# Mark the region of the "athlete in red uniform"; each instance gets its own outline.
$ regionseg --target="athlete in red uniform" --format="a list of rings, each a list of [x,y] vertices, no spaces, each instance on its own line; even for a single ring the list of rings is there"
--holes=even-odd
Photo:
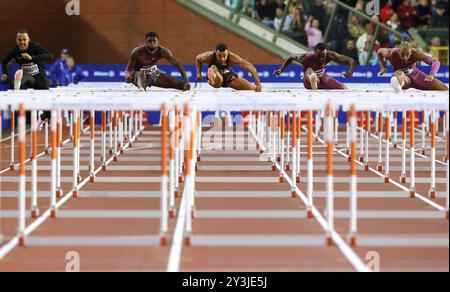
[[[430,90],[447,91],[450,89],[442,82],[434,77],[439,70],[440,62],[432,57],[415,48],[410,43],[406,42],[401,44],[399,48],[388,49],[383,48],[378,51],[381,69],[379,74],[382,75],[387,73],[386,60],[389,60],[394,70],[394,75],[391,79],[391,84],[396,92],[401,92],[409,88],[414,88],[420,90]],[[431,72],[427,75],[416,68],[417,62],[423,62],[431,66]]]
[[[157,33],[153,32],[149,32],[146,36],[146,43],[138,47],[133,50],[125,72],[126,83],[132,83],[140,89],[144,90],[148,87],[153,86],[163,88],[171,88],[185,91],[190,90],[190,84],[184,68],[176,58],[172,54],[169,49],[159,45],[159,38]],[[183,78],[183,81],[166,74],[161,70],[157,66],[158,61],[163,58],[166,59],[179,70]]]
[[[304,78],[303,79],[304,85],[306,89],[315,89],[313,90],[322,89],[331,90],[348,89],[345,85],[326,74],[326,65],[332,61],[342,64],[346,64],[351,68],[343,75],[347,78],[352,76],[355,68],[356,62],[354,59],[337,53],[332,51],[327,50],[325,44],[320,43],[316,45],[315,50],[302,55],[297,55],[295,54],[287,58],[282,65],[283,66],[272,74],[279,77],[288,65],[295,61],[303,65]]]

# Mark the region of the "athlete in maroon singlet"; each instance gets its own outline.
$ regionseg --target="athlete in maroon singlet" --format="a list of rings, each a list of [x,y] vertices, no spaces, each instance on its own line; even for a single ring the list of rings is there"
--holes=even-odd
[[[144,90],[148,87],[152,86],[164,88],[171,88],[185,91],[190,90],[190,86],[188,78],[184,68],[176,58],[172,54],[169,49],[159,45],[159,38],[157,33],[153,32],[149,32],[146,36],[146,43],[138,47],[133,50],[125,72],[126,83],[132,83],[140,89]],[[163,58],[166,59],[180,71],[183,81],[166,74],[157,68],[158,61]]]
[[[272,74],[275,76],[280,76],[287,66],[294,61],[302,64],[304,76],[303,81],[306,89],[320,89],[331,90],[348,89],[345,85],[326,74],[326,65],[332,61],[342,64],[346,64],[351,68],[343,75],[348,78],[352,76],[356,64],[355,60],[351,58],[326,49],[325,44],[319,43],[315,48],[315,50],[302,55],[293,55],[287,58],[282,65],[283,66]]]
[[[387,49],[383,48],[378,51],[380,65],[381,67],[380,75],[387,73],[386,60],[389,60],[394,70],[394,75],[391,79],[391,84],[396,92],[400,92],[405,89],[414,88],[420,90],[428,90],[449,91],[448,87],[442,82],[434,77],[439,70],[440,62],[437,60],[415,48],[410,43],[406,42],[401,44],[399,48]],[[416,68],[416,62],[423,62],[431,66],[431,70],[428,76]]]
[[[228,87],[238,90],[253,90],[257,92],[261,92],[261,84],[259,76],[255,67],[247,61],[241,58],[236,54],[228,50],[228,47],[224,44],[219,44],[214,51],[209,51],[199,55],[196,57],[197,81],[202,81],[202,68],[205,63],[208,67],[207,78],[210,85],[215,88]],[[233,72],[232,67],[234,64],[251,73],[252,76],[255,81],[255,85]]]

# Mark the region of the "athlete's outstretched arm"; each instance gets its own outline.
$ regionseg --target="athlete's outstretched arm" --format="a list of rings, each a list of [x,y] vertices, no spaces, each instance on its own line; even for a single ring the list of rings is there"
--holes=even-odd
[[[167,60],[174,66],[178,69],[182,76],[185,83],[189,83],[189,80],[186,73],[185,69],[181,64],[177,58],[175,58],[169,49],[164,48],[162,51],[163,55],[163,57]]]
[[[377,51],[379,61],[380,69],[379,76],[384,75],[386,72],[387,74],[386,61],[388,57],[389,59],[392,55],[392,49],[382,48]]]
[[[207,64],[211,61],[212,55],[213,57],[214,52],[209,51],[201,54],[196,57],[196,76],[197,81],[201,81],[202,79],[202,70],[203,64]]]
[[[297,63],[302,63],[303,60],[306,55],[307,54],[298,55],[300,54],[294,54],[285,59],[280,69],[277,70],[273,72],[274,77],[275,76],[279,76],[285,69],[288,66],[294,61],[299,62]]]
[[[261,91],[261,82],[257,71],[255,67],[249,62],[243,59],[237,55],[235,54],[230,54],[231,65],[232,64],[234,64],[251,73],[252,76],[255,81],[256,91]]]
[[[417,54],[417,59],[431,66],[431,69],[429,74],[426,78],[426,81],[433,81],[434,77],[437,73],[439,70],[441,64],[439,60],[432,57],[433,56],[428,55],[421,51],[416,51],[415,54]]]
[[[347,78],[352,76],[356,65],[356,61],[352,58],[344,55],[339,54],[335,52],[330,52],[329,50],[328,55],[330,58],[330,60],[334,61],[340,64],[344,64],[349,66],[349,70],[345,73],[344,74],[345,78],[346,76]]]
[[[135,68],[137,59],[136,55],[133,51],[128,62],[125,73],[125,77],[126,83],[132,83],[133,79],[133,76],[135,72]]]

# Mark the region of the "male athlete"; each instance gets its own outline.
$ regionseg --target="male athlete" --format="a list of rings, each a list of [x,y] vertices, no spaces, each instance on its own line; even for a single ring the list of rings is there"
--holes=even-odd
[[[20,89],[29,89],[44,90],[49,89],[44,63],[52,58],[52,54],[46,49],[42,47],[37,43],[30,40],[30,36],[26,30],[20,30],[16,36],[16,41],[17,45],[8,52],[2,61],[2,72],[1,80],[6,81],[9,77],[7,74],[7,66],[10,61],[15,61],[20,67],[23,73],[19,69],[21,80],[14,80],[20,82]]]
[[[344,64],[349,66],[349,70],[345,73],[343,75],[347,78],[352,76],[357,62],[352,58],[345,56],[329,50],[326,47],[324,43],[318,43],[313,51],[300,55],[296,54],[292,55],[285,60],[280,69],[273,72],[273,76],[280,76],[287,66],[294,61],[302,64],[304,76],[303,82],[306,89],[321,90],[333,90],[348,89],[345,85],[326,74],[326,65],[330,62],[336,62],[340,64]]]
[[[190,90],[190,86],[188,78],[184,68],[176,58],[172,54],[170,50],[164,47],[159,44],[159,37],[157,33],[153,32],[149,32],[146,36],[146,43],[133,50],[125,72],[126,83],[131,83],[140,89],[145,91],[147,87],[153,86],[163,88],[170,88],[185,91]],[[161,70],[157,66],[158,61],[163,58],[168,61],[180,71],[183,81],[166,74]]]
[[[52,59],[52,55],[49,51],[30,39],[29,33],[24,29],[18,31],[16,38],[17,45],[8,52],[2,61],[2,72],[1,81],[5,81],[9,79],[7,65],[12,61],[17,63],[20,67],[14,77],[14,89],[20,89],[24,90],[28,89],[43,90],[48,90],[49,86],[44,65],[46,61]],[[49,112],[38,111],[38,126],[40,130],[51,113]],[[27,111],[27,121],[30,121],[30,113]]]
[[[207,76],[208,82],[213,88],[229,87],[236,90],[252,90],[257,92],[261,92],[261,82],[256,69],[252,64],[238,56],[238,55],[228,50],[227,44],[219,44],[214,51],[209,51],[201,54],[196,57],[197,81],[202,81],[202,67],[205,63],[208,67]],[[252,76],[255,81],[255,85],[254,85],[234,72],[232,68],[234,64],[251,73]]]
[[[436,59],[413,47],[411,43],[407,42],[403,42],[399,48],[390,48],[392,49],[383,48],[378,51],[379,61],[381,69],[379,75],[387,74],[386,61],[387,60],[391,63],[394,70],[394,75],[391,79],[391,84],[395,91],[395,92],[399,93],[406,89],[413,88],[420,90],[425,90],[448,91],[449,89],[443,82],[435,78],[436,73],[439,71],[440,66],[440,62]],[[416,68],[417,62],[423,62],[431,66],[431,72],[427,75]]]

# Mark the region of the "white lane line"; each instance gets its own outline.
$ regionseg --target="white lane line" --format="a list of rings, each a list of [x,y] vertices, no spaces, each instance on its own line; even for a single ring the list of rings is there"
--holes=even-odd
[[[196,191],[196,197],[204,199],[213,198],[227,199],[236,198],[287,198],[286,191]],[[160,190],[136,191],[131,192],[127,191],[104,191],[84,191],[79,194],[80,198],[104,199],[111,198],[131,199],[140,198],[160,198]],[[391,191],[385,192],[379,191],[362,191],[358,193],[358,198],[389,199],[405,199],[404,191]],[[14,198],[13,199],[18,198],[19,193],[16,191],[2,191],[2,197],[6,199]],[[335,198],[342,199],[349,199],[349,192],[343,191],[337,191],[335,194]],[[39,198],[49,198],[50,194],[49,191],[42,191],[37,193]],[[326,198],[326,191],[315,191],[315,198]],[[438,198],[445,198],[445,193],[437,193]],[[27,193],[27,198],[31,198],[31,193]]]
[[[403,147],[398,142],[397,149],[393,148],[394,143],[392,142],[390,142],[389,145],[392,146],[392,149],[397,150],[403,150]],[[418,158],[431,159],[427,156],[423,155],[420,153],[415,152],[415,156],[420,157]],[[379,140],[379,136],[378,136],[373,133],[371,133],[370,136],[375,139],[378,140]],[[444,166],[448,165],[444,162],[439,160],[436,160],[436,161],[437,164],[446,165]],[[383,140],[383,144],[386,144],[386,141],[383,137],[382,142]],[[406,149],[406,152],[410,152],[410,150],[408,149]]]
[[[227,171],[271,171],[272,168],[271,165],[251,166],[244,166],[246,165],[240,166],[234,166],[232,165],[228,166],[216,165],[218,166],[212,165],[199,165],[198,168],[199,171],[222,171],[220,172]]]
[[[298,235],[237,235],[232,234],[228,235],[197,235],[192,238],[192,244],[196,246],[207,247],[242,247],[246,246],[253,247],[323,247],[323,235],[310,234]],[[446,237],[440,234],[436,235],[403,235],[399,236],[390,234],[377,234],[375,235],[362,235],[358,236],[358,246],[363,247],[374,247],[378,248],[382,247],[427,248],[449,248],[448,236]]]
[[[360,258],[340,236],[336,231],[332,231],[331,236],[333,241],[343,254],[349,261],[355,269],[359,272],[371,272],[368,268]],[[325,231],[329,231],[328,224],[325,219],[315,206],[312,206],[311,209],[313,215]],[[299,188],[295,184],[295,191],[298,197],[302,200],[305,205],[308,205],[308,199]],[[281,172],[287,183],[291,186],[293,185],[291,180],[284,170],[281,171],[280,165],[276,162],[275,164],[277,168]]]
[[[421,200],[425,203],[433,207],[442,212],[446,212],[445,207],[444,207],[434,202],[429,199],[418,193],[415,193],[416,198],[417,198]],[[409,194],[410,190],[406,187],[404,186],[392,179],[391,178],[389,183],[401,189]],[[382,178],[384,178],[384,174],[370,167],[369,166],[369,170],[375,174]],[[336,151],[341,155],[345,157],[349,157],[344,153],[342,153],[342,150]],[[356,163],[362,166],[364,164],[356,160]],[[405,194],[405,199],[408,198]],[[321,140],[320,137],[319,140]]]
[[[173,237],[172,245],[171,247],[168,261],[167,272],[180,272],[180,264],[183,245],[183,240],[186,221],[186,203],[187,203],[186,199],[187,195],[186,193],[187,189],[185,187],[183,194],[177,218],[177,221]]]
[[[298,210],[200,210],[196,212],[198,218],[209,219],[304,219],[307,215],[306,211]],[[159,210],[60,210],[57,218],[72,219],[90,218],[105,219],[159,219],[161,214]],[[358,219],[442,219],[442,214],[438,211],[414,211],[394,210],[390,211],[380,210],[360,210],[358,213]],[[2,213],[2,218],[5,219],[17,218],[19,214],[17,210],[4,210]],[[340,219],[346,219],[350,218],[350,212],[347,210],[335,210],[335,218]],[[27,214],[27,218],[31,218],[31,214]]]
[[[161,177],[124,177],[119,176],[115,177],[99,177],[95,182],[104,183],[156,183],[161,181]],[[37,178],[37,183],[50,183],[52,178],[50,177],[41,176]],[[1,179],[4,182],[16,183],[20,181],[18,177],[5,177]],[[72,177],[67,176],[65,177],[61,177],[61,182],[68,183],[73,181]],[[31,177],[26,177],[26,181],[31,181]]]
[[[100,199],[119,198],[124,199],[128,198],[132,199],[139,198],[148,198],[146,199],[155,198],[160,198],[160,191],[154,191],[150,190],[146,191],[135,191],[131,192],[127,191],[108,191],[84,191],[79,194],[79,198],[83,198],[90,199],[88,198],[96,199],[96,198]],[[18,191],[2,191],[2,198],[12,198],[17,199],[19,194]],[[38,193],[38,198],[50,198],[50,191],[42,191]],[[27,198],[31,198],[31,194],[29,191],[27,194]]]
[[[51,209],[48,209],[39,217],[34,221],[26,228],[24,232],[24,236],[27,237],[48,219],[51,217]],[[4,245],[0,249],[0,261],[19,244],[19,237],[15,236]],[[73,196],[73,191],[70,191],[57,202],[56,207],[58,209],[68,201]],[[79,185],[79,190],[90,181],[90,177],[86,177]],[[95,178],[99,172],[102,171],[102,165],[95,170],[94,174]],[[106,165],[109,165],[113,160],[113,156],[106,161]],[[129,144],[124,147],[124,148],[128,148]],[[120,156],[120,153],[116,154]]]
[[[157,162],[161,160],[160,157],[155,157],[157,156],[153,157],[120,157],[120,162]],[[62,162],[69,162],[73,160],[70,156],[62,156],[61,159]],[[81,156],[83,157],[80,157],[80,161],[85,162],[89,161],[89,157],[85,156]],[[43,157],[42,161],[51,161],[51,158],[49,157]]]
[[[104,237],[96,236],[34,236],[27,239],[27,246],[34,247],[42,247],[40,246],[49,247],[95,247],[130,247],[153,246],[159,246],[159,236],[102,236]]]
[[[43,157],[43,160],[51,160],[51,157],[47,156],[44,155],[46,155],[45,151],[44,151],[40,153],[35,157],[38,159],[42,157]],[[9,170],[11,169],[7,168],[1,171],[0,170],[0,175],[4,173],[11,171]],[[63,145],[69,143],[71,141],[70,138],[65,140],[62,143]],[[29,158],[24,161],[25,164],[29,162],[30,162],[30,158]],[[20,163],[16,163],[18,164],[15,164],[15,168],[19,167]],[[50,147],[49,150],[49,154],[51,150],[51,148]]]
[[[418,193],[415,193],[416,198],[420,199],[420,200],[442,212],[446,212],[445,207],[444,207],[434,202],[422,195]],[[389,183],[390,183],[399,188],[409,193],[410,191],[408,188],[400,184],[391,178]],[[348,155],[344,153],[345,149],[338,149],[334,147],[333,151],[348,159],[349,155]],[[384,178],[384,173],[382,173],[376,170],[371,167],[369,167],[369,171],[370,171],[378,176],[382,178]],[[314,136],[320,143],[325,145],[326,144],[322,138],[315,135]],[[363,166],[364,164],[357,160],[355,161],[357,165]],[[303,127],[304,130],[307,131],[306,127]],[[359,182],[360,178],[358,178]]]
[[[280,178],[271,176],[272,177],[266,176],[268,177],[203,177],[197,176],[195,179],[196,182],[201,183],[271,183],[269,184],[278,183]]]
[[[417,234],[397,235],[387,234],[378,234],[374,235],[358,235],[358,246],[363,247],[375,247],[379,248],[384,247],[393,247],[416,248],[449,248],[449,240],[448,235],[438,234],[434,235],[430,234],[419,235]]]
[[[58,218],[67,219],[86,219],[90,218],[99,219],[160,219],[160,211],[152,210],[62,210],[58,212]],[[17,210],[6,210],[2,212],[2,218],[17,218],[19,214]],[[27,218],[31,218],[31,214],[27,214]]]
[[[228,177],[204,176],[196,176],[196,182],[203,183],[268,183],[273,184],[279,182],[279,178],[266,176],[256,177],[236,177],[232,176]],[[95,182],[104,183],[157,183],[161,181],[161,177],[154,177],[150,176],[144,177],[132,177],[112,176],[110,177],[99,177]],[[379,183],[384,181],[377,178],[366,177],[362,177],[357,180],[361,183]],[[17,177],[4,177],[1,181],[8,183],[17,183],[21,180]],[[38,183],[51,183],[51,177],[45,176],[40,176],[36,179]],[[348,183],[348,177],[335,177],[335,184],[344,183]],[[416,184],[429,184],[429,178],[416,178]],[[315,176],[315,183],[326,183],[326,177]],[[73,181],[73,177],[67,176],[61,178],[61,182],[65,183],[69,183]],[[446,179],[444,178],[436,178],[436,184],[446,184]],[[26,181],[31,181],[31,177],[26,177]],[[131,171],[135,169],[120,169],[123,171],[127,170]],[[155,171],[158,169],[151,169]]]
[[[11,139],[11,135],[7,137],[2,139],[1,141],[0,139],[0,143],[8,141],[12,140]],[[27,128],[26,133],[30,132],[30,129],[28,129]],[[18,135],[18,133],[14,134],[14,137],[17,137]],[[0,129],[1,132],[3,130],[1,129]]]
[[[219,219],[297,219],[306,218],[308,212],[299,210],[198,210],[196,214],[198,218]],[[413,211],[393,210],[389,211],[381,210],[360,210],[358,213],[358,218],[363,219],[442,219],[442,214],[437,211]],[[347,210],[335,210],[335,218],[340,219],[346,219],[350,218],[350,212]]]
[[[253,183],[271,183],[271,184],[279,182],[279,178],[271,176],[249,177],[235,177],[231,176],[227,177],[217,176],[196,176],[196,182],[203,183],[246,183],[244,182]],[[373,177],[360,177],[357,182],[364,183],[377,183],[384,182],[384,177],[383,180]],[[348,177],[342,177],[334,176],[335,183],[348,183],[349,180]],[[315,176],[313,180],[317,183],[327,183],[327,177],[321,176]],[[416,180],[417,184],[424,183],[422,184],[429,183],[430,179],[429,178],[417,177]],[[436,184],[446,184],[446,178],[436,178]]]
[[[192,245],[206,247],[241,247],[245,246],[254,247],[324,247],[324,240],[323,235],[314,234],[290,235],[200,235],[196,234],[192,239]]]
[[[334,229],[331,233],[331,237],[334,243],[355,269],[359,272],[370,272],[370,270],[359,257],[350,247],[340,236]],[[295,191],[298,197],[302,200],[305,205],[308,205],[308,199],[298,187],[297,185],[293,183],[289,176],[281,167],[278,162],[274,162],[277,169],[281,173],[284,178],[286,183],[291,186],[295,186]],[[329,231],[328,223],[322,215],[316,208],[317,207],[313,206],[311,208],[313,215],[322,227],[326,233]],[[256,137],[255,132],[252,136]]]
[[[237,198],[285,198],[289,197],[285,194],[289,191],[288,190],[284,191],[208,191],[196,190],[196,198],[218,198],[222,199]]]

